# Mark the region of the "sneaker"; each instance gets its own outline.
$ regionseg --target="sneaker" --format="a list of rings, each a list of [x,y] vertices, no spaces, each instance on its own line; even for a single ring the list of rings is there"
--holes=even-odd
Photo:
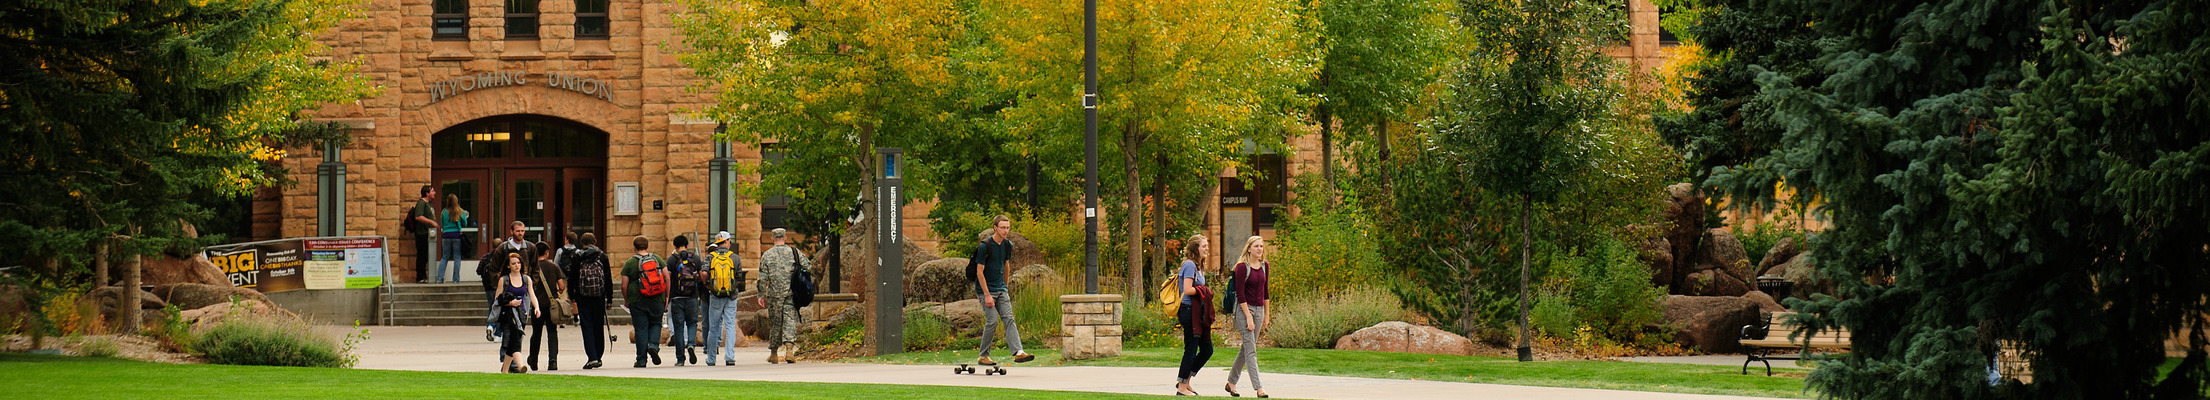
[[[654,349],[649,351],[649,355],[653,365],[660,365],[662,362],[659,353],[658,349]]]
[[[587,370],[599,368],[603,366],[601,362],[597,360],[593,360],[586,363],[583,368]]]
[[[1029,362],[1035,359],[1034,355],[1023,352],[1016,355],[1014,359],[1015,363],[1024,363]]]
[[[490,342],[494,342],[498,341],[496,329],[493,327],[486,327],[486,340]]]

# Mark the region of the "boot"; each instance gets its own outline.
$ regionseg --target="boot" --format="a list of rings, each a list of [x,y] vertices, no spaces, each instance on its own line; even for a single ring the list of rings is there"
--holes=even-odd
[[[770,364],[777,364],[782,363],[783,359],[780,351],[780,347],[774,347],[770,349],[770,354],[767,358],[767,362]]]
[[[784,363],[789,364],[794,364],[798,357],[796,354],[798,349],[796,343],[790,343],[785,345],[784,356]]]

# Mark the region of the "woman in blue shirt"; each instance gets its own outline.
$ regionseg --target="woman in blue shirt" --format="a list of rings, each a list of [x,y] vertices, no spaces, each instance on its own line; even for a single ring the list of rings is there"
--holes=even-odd
[[[1177,375],[1177,395],[1197,395],[1189,384],[1189,379],[1202,368],[1213,354],[1208,303],[1211,297],[1204,277],[1199,267],[1205,265],[1204,258],[1210,251],[1208,240],[1201,234],[1192,236],[1185,241],[1184,259],[1176,276],[1182,294],[1176,318],[1183,329],[1184,349]]]
[[[465,236],[461,229],[471,224],[472,220],[467,210],[461,208],[457,195],[448,194],[446,198],[439,216],[441,230],[439,256],[436,273],[433,275],[438,283],[456,282],[460,280],[459,264],[465,256],[462,247]],[[448,264],[450,264],[451,278],[447,279]]]

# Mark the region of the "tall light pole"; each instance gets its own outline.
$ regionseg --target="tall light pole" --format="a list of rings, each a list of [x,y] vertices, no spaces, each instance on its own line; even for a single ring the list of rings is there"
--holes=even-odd
[[[1096,22],[1097,6],[1096,0],[1085,0],[1084,10],[1085,26],[1084,74],[1085,86],[1083,101],[1085,116],[1085,184],[1085,289],[1087,294],[1099,294],[1098,281],[1098,257],[1099,245],[1097,235],[1098,179],[1097,110],[1099,103],[1097,77],[1098,73],[1096,52],[1097,44]]]

